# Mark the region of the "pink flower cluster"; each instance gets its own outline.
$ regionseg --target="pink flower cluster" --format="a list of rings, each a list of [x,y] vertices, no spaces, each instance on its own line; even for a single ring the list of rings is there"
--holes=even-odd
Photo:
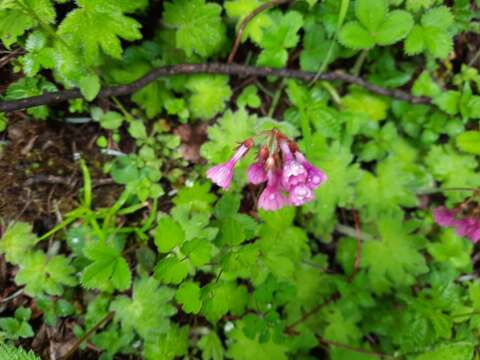
[[[258,207],[265,210],[274,211],[288,205],[300,206],[314,199],[314,190],[327,180],[326,174],[306,160],[305,156],[300,152],[297,145],[278,131],[274,130],[270,134],[269,147],[263,146],[260,150],[256,162],[249,166],[247,174],[249,183],[256,185],[267,183],[258,200]],[[234,167],[237,163],[254,145],[253,140],[249,139],[241,144],[231,159],[224,163],[214,166],[207,171],[207,176],[213,182],[224,189],[228,189],[232,180]]]
[[[473,243],[477,243],[480,239],[480,219],[472,216],[461,217],[461,209],[457,208],[451,210],[444,207],[439,207],[434,210],[433,214],[435,222],[439,225],[443,227],[452,227],[456,229],[456,233],[460,236],[469,238]]]

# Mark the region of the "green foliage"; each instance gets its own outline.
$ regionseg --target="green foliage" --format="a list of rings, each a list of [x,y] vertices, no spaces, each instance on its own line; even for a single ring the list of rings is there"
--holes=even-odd
[[[2,177],[0,187],[38,175],[68,178],[72,185],[24,182],[30,202],[19,207],[24,211],[10,215],[8,197],[0,200],[0,284],[0,342],[27,346],[40,340],[43,328],[66,328],[66,338],[89,336],[74,356],[110,360],[118,358],[173,359],[296,359],[369,360],[379,357],[413,360],[445,359],[462,360],[478,359],[480,320],[480,284],[475,273],[477,250],[470,240],[436,224],[431,210],[442,205],[478,214],[479,156],[480,77],[475,46],[479,14],[472,1],[408,0],[305,0],[275,4],[262,0],[171,0],[167,1],[129,0],[6,0],[0,1],[1,69],[5,79],[1,100],[16,100],[62,89],[79,88],[83,97],[66,105],[40,106],[13,114],[0,114],[0,151]],[[273,150],[266,132],[275,128],[294,140],[310,162],[326,173],[328,180],[316,190],[314,200],[299,208],[289,206],[275,212],[260,211],[256,205],[264,185],[247,184],[246,169],[256,158],[255,149],[238,161],[229,191],[219,189],[204,176],[208,167],[227,161],[243,141],[250,139]],[[316,72],[324,79],[348,79],[310,83],[297,79],[223,74],[167,74],[129,95],[96,98],[103,87],[128,85],[160,66],[225,62],[243,21],[262,5],[267,7],[244,27],[235,63]],[[29,130],[29,126],[65,134],[84,159],[61,170],[36,161],[44,155],[65,157],[64,143]],[[26,359],[35,357],[8,345],[0,345],[0,359]],[[399,90],[432,99],[421,104],[399,100]],[[62,127],[77,120],[92,119],[71,134]],[[82,129],[98,129],[86,148]],[[29,117],[49,121],[41,126],[30,123]],[[51,194],[46,206],[41,200],[44,192]],[[78,201],[70,194],[81,185]],[[50,211],[49,221],[35,217]],[[361,87],[365,80],[377,87]],[[114,186],[102,182],[110,176]],[[44,230],[50,220],[57,223]]]
[[[85,256],[92,261],[85,269],[82,274],[81,281],[84,287],[89,289],[96,288],[104,290],[114,289],[123,290],[130,288],[131,280],[131,273],[127,262],[122,256],[121,252],[114,246],[113,246],[100,241],[87,244],[84,249]]]
[[[163,16],[163,20],[166,25],[175,29],[175,39],[176,47],[185,51],[188,57],[195,53],[203,57],[209,57],[217,53],[221,48],[225,41],[225,26],[220,16],[222,9],[218,4],[212,3],[206,3],[205,0],[176,0],[165,4],[165,10]]]
[[[32,351],[27,352],[21,348],[16,348],[12,346],[1,344],[0,347],[0,360],[39,360],[40,358],[35,355]]]
[[[371,48],[376,44],[384,46],[393,44],[405,38],[413,27],[413,18],[408,12],[401,10],[388,11],[388,3],[384,0],[357,0],[355,3],[355,13],[358,21],[352,21],[345,24],[342,28],[339,34],[339,41],[344,45],[353,49],[367,49]]]

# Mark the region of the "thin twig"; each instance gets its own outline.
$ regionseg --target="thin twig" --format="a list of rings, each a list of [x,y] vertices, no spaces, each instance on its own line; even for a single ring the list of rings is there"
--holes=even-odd
[[[352,227],[341,224],[337,224],[335,227],[335,230],[342,234],[355,238],[357,237],[362,240],[367,241],[373,240],[374,238],[373,236],[364,232],[360,231],[358,231]]]
[[[245,29],[251,20],[264,11],[271,8],[282,4],[290,2],[294,0],[273,0],[263,4],[258,7],[245,17],[240,24],[237,35],[234,42],[232,49],[227,61],[227,64],[232,64],[237,51],[239,46]]]
[[[317,337],[317,340],[322,344],[344,349],[359,353],[367,354],[381,358],[394,358],[394,356],[387,354],[375,351],[368,350],[360,348],[357,348],[347,344],[340,343],[335,341],[329,340],[319,337]]]
[[[294,328],[305,321],[324,307],[328,305],[334,301],[337,297],[338,293],[334,293],[325,301],[319,304],[310,310],[306,312],[298,319],[286,327],[284,333],[287,334],[293,334],[296,332]]]
[[[154,69],[139,79],[129,84],[106,87],[101,90],[97,97],[104,98],[129,94],[137,91],[159,78],[182,74],[213,74],[236,75],[242,77],[257,76],[261,77],[274,76],[285,78],[293,78],[305,81],[308,81],[314,78],[315,73],[294,69],[280,69],[264,67],[260,67],[237,64],[209,63],[202,64],[182,64],[165,66]],[[407,92],[396,89],[388,89],[372,84],[361,78],[350,75],[341,70],[338,70],[321,74],[318,79],[325,81],[341,81],[346,83],[355,84],[364,88],[373,93],[394,98],[416,104],[431,104],[431,99],[427,97],[414,96]],[[35,96],[17,100],[6,101],[0,102],[0,112],[9,112],[36,106],[58,103],[74,99],[83,98],[79,89],[70,89],[61,91],[45,93],[43,95]]]
[[[99,321],[90,329],[85,333],[74,343],[70,349],[62,359],[63,360],[68,360],[74,354],[81,344],[89,338],[94,333],[101,327],[113,319],[114,313],[115,312],[109,312],[106,316]]]

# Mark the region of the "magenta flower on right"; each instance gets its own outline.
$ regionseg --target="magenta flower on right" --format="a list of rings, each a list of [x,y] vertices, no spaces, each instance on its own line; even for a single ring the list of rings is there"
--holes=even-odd
[[[435,222],[439,225],[443,227],[450,227],[456,230],[457,235],[470,239],[473,243],[477,243],[480,239],[480,219],[462,211],[460,208],[448,209],[445,207],[438,207],[433,211],[433,215]]]

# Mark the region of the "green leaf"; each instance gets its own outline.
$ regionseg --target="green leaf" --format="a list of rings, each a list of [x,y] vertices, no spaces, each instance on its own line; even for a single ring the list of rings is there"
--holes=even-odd
[[[155,360],[159,359],[172,360],[180,358],[188,353],[189,343],[189,327],[187,326],[180,327],[176,326],[172,326],[168,332],[163,336],[153,338],[145,343],[144,354],[146,360]]]
[[[474,347],[473,343],[465,341],[461,341],[459,342],[455,342],[443,344],[438,346],[434,349],[426,352],[413,358],[415,360],[443,360],[447,359],[452,360],[469,360],[473,359]]]
[[[35,355],[32,351],[27,352],[21,348],[16,348],[12,346],[5,344],[0,344],[0,360],[40,360],[40,358]]]
[[[173,298],[174,294],[173,290],[167,287],[159,286],[158,282],[151,277],[136,279],[133,288],[133,294],[131,298],[124,296],[117,297],[111,304],[111,310],[115,311],[115,320],[120,322],[126,331],[133,329],[144,339],[155,339],[163,336],[169,332],[170,326],[169,317],[176,313],[176,308],[169,303]]]
[[[185,86],[192,92],[188,101],[190,111],[195,118],[207,119],[211,118],[220,112],[224,110],[226,101],[228,101],[232,93],[230,86],[228,84],[229,80],[228,77],[219,75],[196,75],[191,77],[190,77]]]
[[[472,130],[470,131],[466,131],[462,133],[456,137],[456,145],[461,151],[477,155],[480,155],[480,131]]]
[[[163,217],[158,220],[157,226],[155,230],[154,240],[157,247],[160,252],[165,253],[170,251],[177,246],[182,244],[185,239],[185,234],[181,226],[170,217]]]
[[[457,114],[459,109],[459,103],[461,95],[459,91],[449,90],[438,95],[433,99],[433,103],[448,114],[453,115]]]
[[[179,260],[176,256],[169,256],[162,259],[158,264],[155,269],[155,277],[162,282],[166,284],[179,284],[188,276],[189,269],[188,265],[186,261]]]
[[[259,96],[258,95],[258,90],[256,86],[254,85],[249,85],[243,89],[241,93],[237,99],[237,103],[238,107],[245,107],[247,106],[254,109],[258,108],[261,104],[261,100]]]
[[[52,23],[55,19],[56,14],[52,2],[49,0],[24,0],[20,3],[16,1],[9,1],[7,0],[0,3],[0,38],[5,46],[7,48],[8,48],[17,41],[19,37],[23,35],[25,31],[39,25],[39,21],[48,24]]]
[[[454,18],[449,8],[445,6],[441,6],[430,9],[421,17],[421,22],[424,27],[433,27],[445,29],[451,26],[454,22]]]
[[[426,46],[424,38],[424,28],[415,24],[405,41],[405,53],[408,55],[415,55],[419,54],[423,52]]]
[[[365,114],[371,119],[377,121],[385,119],[387,115],[388,103],[378,97],[365,92],[361,92],[357,91],[350,94],[342,98],[342,105],[348,110],[359,113]]]
[[[220,5],[213,3],[206,3],[205,0],[175,0],[171,2],[164,3],[163,21],[167,26],[172,27],[176,30],[175,35],[176,47],[183,50],[189,57],[196,53],[205,58],[209,57],[217,53],[222,47],[226,39],[225,30],[225,26],[220,16],[222,9]]]
[[[384,21],[375,33],[376,43],[383,46],[391,45],[405,38],[413,27],[414,23],[412,16],[408,12],[400,10],[396,10],[389,13]]]
[[[212,259],[215,248],[212,244],[206,241],[206,239],[197,239],[186,242],[182,248],[182,250],[189,259],[193,265],[199,267],[204,265],[208,263]]]
[[[449,146],[444,146],[436,145],[431,148],[426,158],[425,162],[435,179],[441,181],[443,187],[476,187],[480,185],[480,175],[477,170],[478,164],[474,156],[470,155],[462,155]],[[452,202],[459,202],[464,200],[468,193],[460,191],[445,192],[445,196]]]
[[[177,290],[175,297],[178,303],[182,305],[183,311],[187,313],[192,313],[197,314],[200,310],[202,305],[202,301],[200,298],[200,288],[198,284],[193,282],[183,282]]]
[[[99,77],[96,74],[93,74],[82,77],[79,82],[80,91],[87,101],[92,101],[98,94],[100,90],[101,86]]]
[[[124,15],[121,8],[114,4],[108,1],[88,0],[77,0],[80,7],[70,12],[58,27],[58,34],[67,39],[69,43],[80,46],[82,53],[87,65],[90,65],[98,62],[100,58],[100,49],[106,54],[114,58],[120,59],[122,54],[121,39],[131,41],[140,39],[142,35],[139,29],[141,25],[135,20]]]
[[[122,290],[130,289],[131,283],[131,273],[128,264],[122,255],[120,250],[113,246],[109,245],[102,241],[93,241],[85,246],[84,250],[85,256],[93,262],[86,267],[82,274],[81,281],[83,286],[88,289],[100,289],[106,291],[113,289]]]
[[[42,77],[37,77],[32,78],[24,77],[17,81],[10,84],[7,89],[5,97],[5,100],[16,100],[34,96],[42,95],[45,92],[53,92],[57,90],[56,86]],[[44,120],[49,116],[49,110],[45,105],[28,108],[27,113],[33,115],[35,118]]]
[[[242,314],[247,303],[248,297],[248,293],[245,286],[238,286],[234,283],[230,282],[219,282],[215,283],[211,283],[202,289],[202,295],[203,305],[200,313],[205,316],[211,323],[215,323],[224,315],[230,312],[234,315],[238,315]]]
[[[367,28],[369,32],[375,32],[380,26],[384,21],[387,11],[387,5],[385,0],[356,0],[355,3],[355,13],[361,24]]]
[[[75,271],[74,267],[70,264],[68,259],[63,256],[56,256],[49,258],[41,251],[26,254],[19,266],[19,270],[15,278],[15,282],[19,285],[25,285],[25,293],[31,296],[38,296],[44,293],[52,295],[61,295],[63,292],[63,286],[73,286],[77,283],[74,275]]]
[[[16,222],[9,225],[3,235],[0,241],[0,253],[5,255],[6,260],[14,264],[21,263],[23,259],[27,256],[37,242],[39,241],[37,237],[32,231],[32,227],[30,224],[23,222]]]
[[[378,293],[383,293],[387,292],[392,288],[400,288],[412,285],[416,279],[415,277],[428,271],[425,259],[419,251],[424,245],[424,239],[418,236],[411,234],[414,229],[408,224],[402,224],[402,220],[398,218],[388,217],[379,218],[378,228],[381,239],[366,241],[364,245],[364,252],[362,258],[361,266],[368,270],[368,276],[373,290]]]
[[[441,242],[431,243],[427,244],[427,250],[437,262],[444,263],[449,263],[461,271],[470,272],[472,266],[471,255],[473,247],[471,242],[463,238],[456,235],[453,230],[449,229],[444,231],[443,231],[440,238]]]
[[[370,35],[368,31],[364,28],[356,21],[352,21],[345,24],[342,28],[338,35],[338,38],[341,44],[352,49],[368,49],[372,48],[375,44],[375,39]]]
[[[237,321],[233,330],[228,334],[228,338],[232,341],[227,352],[227,357],[236,360],[249,360],[253,359],[272,360],[288,360],[287,352],[288,348],[285,343],[277,343],[270,339],[265,342],[261,342],[257,339],[251,339],[246,336],[243,329],[245,325],[242,321]]]
[[[224,360],[224,350],[221,341],[218,336],[214,331],[210,331],[208,334],[203,336],[198,343],[199,348],[202,350],[202,360]]]
[[[288,57],[288,52],[285,50],[296,46],[299,40],[298,32],[301,28],[303,24],[303,19],[301,14],[295,11],[290,11],[284,15],[280,11],[276,11],[271,14],[273,24],[267,28],[259,45],[264,49],[260,54],[256,64],[262,66],[281,67],[286,64]]]

